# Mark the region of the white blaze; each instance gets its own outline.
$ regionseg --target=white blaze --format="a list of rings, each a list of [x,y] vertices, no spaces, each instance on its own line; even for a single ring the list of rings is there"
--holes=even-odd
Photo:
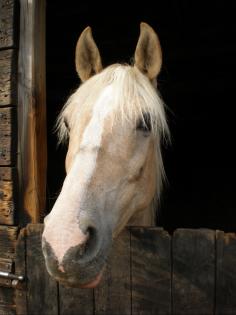
[[[96,164],[99,146],[101,147],[102,136],[105,126],[104,122],[112,107],[108,104],[112,101],[112,87],[108,86],[101,94],[94,106],[91,118],[87,126],[84,131],[78,154],[75,158],[63,185],[62,190],[46,222],[47,231],[44,236],[53,249],[59,263],[61,263],[65,254],[69,248],[76,246],[84,242],[86,238],[85,237],[79,228],[78,219],[85,221],[87,216],[84,215],[87,209],[82,209],[87,196],[86,191],[96,168]],[[58,234],[58,227],[63,228],[63,232]]]

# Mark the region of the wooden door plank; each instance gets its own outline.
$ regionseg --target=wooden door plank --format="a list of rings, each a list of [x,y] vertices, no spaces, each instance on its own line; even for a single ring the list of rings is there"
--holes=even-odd
[[[173,236],[173,272],[172,285],[173,307],[173,314],[180,315],[184,314],[189,315],[207,315],[213,314],[214,310],[215,275],[215,232],[210,230],[202,229],[197,230],[183,229],[178,229]]]
[[[24,228],[22,229],[21,229],[17,239],[16,246],[15,270],[15,274],[24,277],[24,280],[18,284],[15,293],[15,297],[16,311],[18,315],[28,315],[27,312],[27,289],[26,282],[27,284],[26,265],[26,229]]]
[[[109,314],[118,315],[118,314],[122,315],[131,314],[131,294],[130,279],[131,275],[130,270],[130,233],[128,229],[125,229],[114,242],[111,254],[108,261],[101,284],[95,289],[95,314],[103,315]]]
[[[0,305],[4,305],[14,307],[15,303],[15,298],[14,289],[0,286]]]
[[[132,285],[131,283],[132,293],[132,314],[153,315],[159,315],[171,314],[171,239],[168,233],[160,228],[131,228],[131,277]]]
[[[94,314],[93,295],[93,289],[68,288],[67,288],[62,285],[59,286],[60,310],[60,315],[92,315]]]
[[[14,45],[14,26],[15,22],[14,19],[14,12],[16,1],[14,0],[1,0],[0,3],[0,48],[4,48],[11,47]]]
[[[37,315],[41,314],[48,315],[58,315],[58,291],[57,282],[52,279],[49,275],[46,269],[41,247],[41,238],[43,230],[43,225],[39,224],[29,224],[27,227],[26,254],[26,272],[28,281],[27,282],[27,292],[28,310],[28,314],[33,315]]]
[[[221,231],[216,231],[216,251],[217,255],[216,278],[216,315],[220,315],[222,314],[227,315],[231,315],[236,314],[236,233],[225,233]]]

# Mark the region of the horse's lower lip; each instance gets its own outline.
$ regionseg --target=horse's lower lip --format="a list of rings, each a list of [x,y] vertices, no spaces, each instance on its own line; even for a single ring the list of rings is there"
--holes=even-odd
[[[95,288],[100,282],[102,278],[103,272],[102,270],[95,278],[95,279],[85,284],[80,285],[81,288]]]
[[[92,280],[86,283],[80,284],[82,283],[76,283],[76,281],[73,281],[67,280],[63,278],[55,277],[56,280],[63,285],[67,287],[71,287],[86,288],[95,288],[100,282],[102,278],[103,274],[104,267],[101,272],[97,274],[97,276]]]

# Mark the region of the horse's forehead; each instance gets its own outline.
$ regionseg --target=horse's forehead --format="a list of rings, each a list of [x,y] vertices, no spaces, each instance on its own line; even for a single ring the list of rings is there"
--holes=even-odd
[[[112,106],[113,91],[111,86],[107,86],[101,93],[95,103],[91,106],[89,110],[85,111],[79,120],[74,129],[74,138],[78,140],[78,133],[79,135],[79,140],[80,146],[84,146],[91,145],[97,146],[101,145],[102,137],[106,135],[111,128],[111,121],[113,120],[108,118],[112,116],[114,110]]]

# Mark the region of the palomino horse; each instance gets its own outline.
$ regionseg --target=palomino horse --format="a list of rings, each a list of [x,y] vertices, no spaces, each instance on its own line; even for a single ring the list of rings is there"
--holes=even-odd
[[[166,121],[163,103],[156,89],[156,78],[160,71],[162,62],[162,55],[159,40],[153,29],[147,23],[141,23],[140,36],[135,50],[134,65],[113,64],[103,70],[99,51],[93,39],[90,27],[86,28],[79,37],[76,48],[76,69],[83,83],[69,98],[58,119],[59,141],[69,140],[68,150],[65,163],[67,174],[61,191],[50,214],[45,219],[45,226],[42,239],[42,244],[48,272],[57,280],[69,286],[94,287],[99,283],[109,251],[113,240],[126,225],[134,225],[145,226],[155,225],[155,205],[160,195],[164,172],[160,146],[162,137],[168,134],[168,127]]]

